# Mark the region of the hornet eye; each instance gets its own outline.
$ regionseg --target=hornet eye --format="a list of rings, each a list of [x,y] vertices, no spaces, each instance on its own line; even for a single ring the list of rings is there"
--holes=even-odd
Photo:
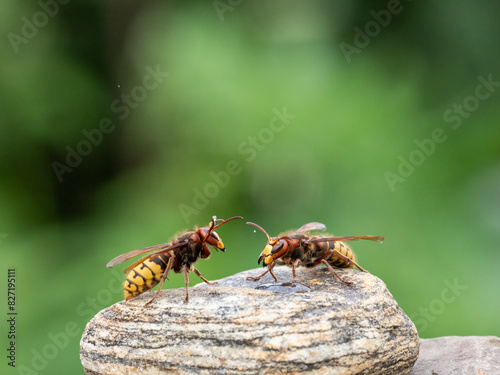
[[[282,242],[278,242],[278,244],[274,245],[272,249],[271,254],[274,254],[278,252],[282,249],[284,244]]]

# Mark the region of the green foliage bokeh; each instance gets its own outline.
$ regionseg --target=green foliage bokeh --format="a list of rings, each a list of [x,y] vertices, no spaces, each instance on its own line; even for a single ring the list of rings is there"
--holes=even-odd
[[[401,2],[396,13],[386,13],[390,2],[268,2],[106,2],[70,2],[66,4],[43,2],[30,4],[4,3],[0,13],[2,36],[0,136],[0,245],[3,281],[9,268],[16,268],[17,318],[17,369],[1,365],[14,373],[83,373],[79,359],[79,341],[86,323],[100,310],[122,299],[120,270],[105,269],[105,263],[120,253],[168,241],[177,232],[208,223],[213,214],[223,219],[237,214],[262,225],[272,236],[310,221],[324,222],[330,232],[339,235],[384,235],[385,243],[352,243],[361,265],[384,281],[400,305],[416,324],[421,338],[454,335],[500,335],[497,321],[500,211],[498,196],[500,185],[500,115],[498,25],[496,19],[500,6],[493,2]],[[266,238],[242,222],[233,222],[217,230],[228,250],[196,264],[204,276],[212,280],[253,268]],[[43,23],[41,3],[51,4],[54,14],[28,38],[22,37],[26,21]],[[83,144],[104,123],[109,125],[88,151]],[[183,276],[172,275],[164,287],[183,287]],[[68,165],[68,160],[76,165],[62,174],[55,165]],[[0,342],[7,344],[7,331],[2,328]],[[12,32],[25,40],[16,45]],[[152,71],[162,72],[155,82]],[[477,91],[488,80],[494,83]],[[278,117],[288,112],[285,123]],[[191,284],[200,281],[191,274]],[[225,173],[230,164],[238,167]]]

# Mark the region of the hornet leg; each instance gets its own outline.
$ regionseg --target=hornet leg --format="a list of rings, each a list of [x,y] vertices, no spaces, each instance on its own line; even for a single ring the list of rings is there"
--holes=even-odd
[[[321,262],[325,264],[332,275],[336,277],[339,281],[345,284],[349,285],[353,284],[353,282],[349,282],[344,280],[338,275],[330,264],[324,259],[322,259]]]
[[[275,281],[276,282],[278,281],[276,276],[275,275],[272,271],[275,265],[275,262],[273,262],[269,264],[267,269],[265,272],[260,275],[256,277],[247,277],[247,280],[256,281],[260,280],[263,276],[269,272],[271,274]]]
[[[293,281],[295,284],[297,278],[296,277],[296,267],[300,261],[300,259],[296,259],[292,264],[292,273]]]
[[[335,252],[338,256],[347,262],[351,262],[360,268],[362,271],[367,272],[359,267],[354,261],[335,250],[329,250],[324,254],[316,260],[309,266],[316,266],[320,264],[320,263],[324,263],[327,267],[330,273],[343,283],[348,285],[353,284],[352,282],[348,282],[342,279],[335,271],[332,266],[328,263],[327,259]]]
[[[335,252],[337,256],[345,261],[349,264],[350,263],[357,267],[360,271],[369,273],[368,272],[368,271],[364,269],[360,266],[353,260],[347,257],[336,250],[329,250],[322,256],[312,263],[307,265],[309,267],[313,267],[319,265],[323,260],[328,258],[329,257]]]
[[[145,304],[145,306],[149,306],[158,296],[161,290],[162,285],[165,279],[167,279],[169,271],[171,270],[173,262],[172,260],[173,258],[174,257],[169,254],[169,259],[167,265],[167,266],[160,280],[158,289],[157,291],[151,300]]]
[[[211,282],[204,278],[201,274],[197,269],[193,267],[193,269],[197,276],[198,276],[206,283],[210,285],[216,285],[219,283],[217,282]]]
[[[184,303],[185,304],[187,304],[189,301],[189,294],[188,290],[189,278],[188,273],[189,273],[185,266],[183,268],[185,282],[186,288],[186,297]]]
[[[336,250],[334,250],[335,254],[347,262],[351,263],[352,264],[356,267],[361,271],[363,272],[367,272],[368,274],[368,271],[364,269],[360,266],[353,260],[347,257]]]

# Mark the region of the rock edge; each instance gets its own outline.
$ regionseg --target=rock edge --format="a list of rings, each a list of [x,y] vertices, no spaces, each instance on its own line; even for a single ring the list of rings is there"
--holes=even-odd
[[[121,301],[98,313],[87,325],[81,341],[81,360],[87,374],[184,374],[188,373],[211,374],[266,374],[279,373],[302,374],[407,374],[418,357],[419,341],[415,326],[398,305],[382,281],[373,275],[349,269],[337,270],[340,276],[354,285],[346,285],[333,278],[324,267],[297,270],[299,283],[292,283],[291,270],[286,267],[276,267],[275,273],[280,282],[272,283],[269,274],[259,282],[246,281],[246,276],[256,276],[262,269],[246,271],[218,281],[220,286],[200,285],[190,289],[190,303],[183,305],[184,289],[165,290],[149,308],[143,305],[152,297],[149,292],[125,303]]]

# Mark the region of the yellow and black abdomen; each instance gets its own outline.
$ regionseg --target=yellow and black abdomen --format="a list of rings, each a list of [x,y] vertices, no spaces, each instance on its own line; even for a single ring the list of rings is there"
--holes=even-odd
[[[326,259],[328,263],[335,267],[344,268],[354,268],[354,264],[345,259],[338,255],[338,253],[351,260],[355,261],[355,255],[351,248],[344,243],[340,241],[327,241],[323,242],[316,242],[317,252],[316,257],[319,257],[325,253],[330,250],[334,250],[332,254]]]
[[[130,271],[124,284],[124,295],[126,301],[152,289],[152,288],[158,284],[167,266],[168,257],[163,254],[155,258],[146,260]]]

